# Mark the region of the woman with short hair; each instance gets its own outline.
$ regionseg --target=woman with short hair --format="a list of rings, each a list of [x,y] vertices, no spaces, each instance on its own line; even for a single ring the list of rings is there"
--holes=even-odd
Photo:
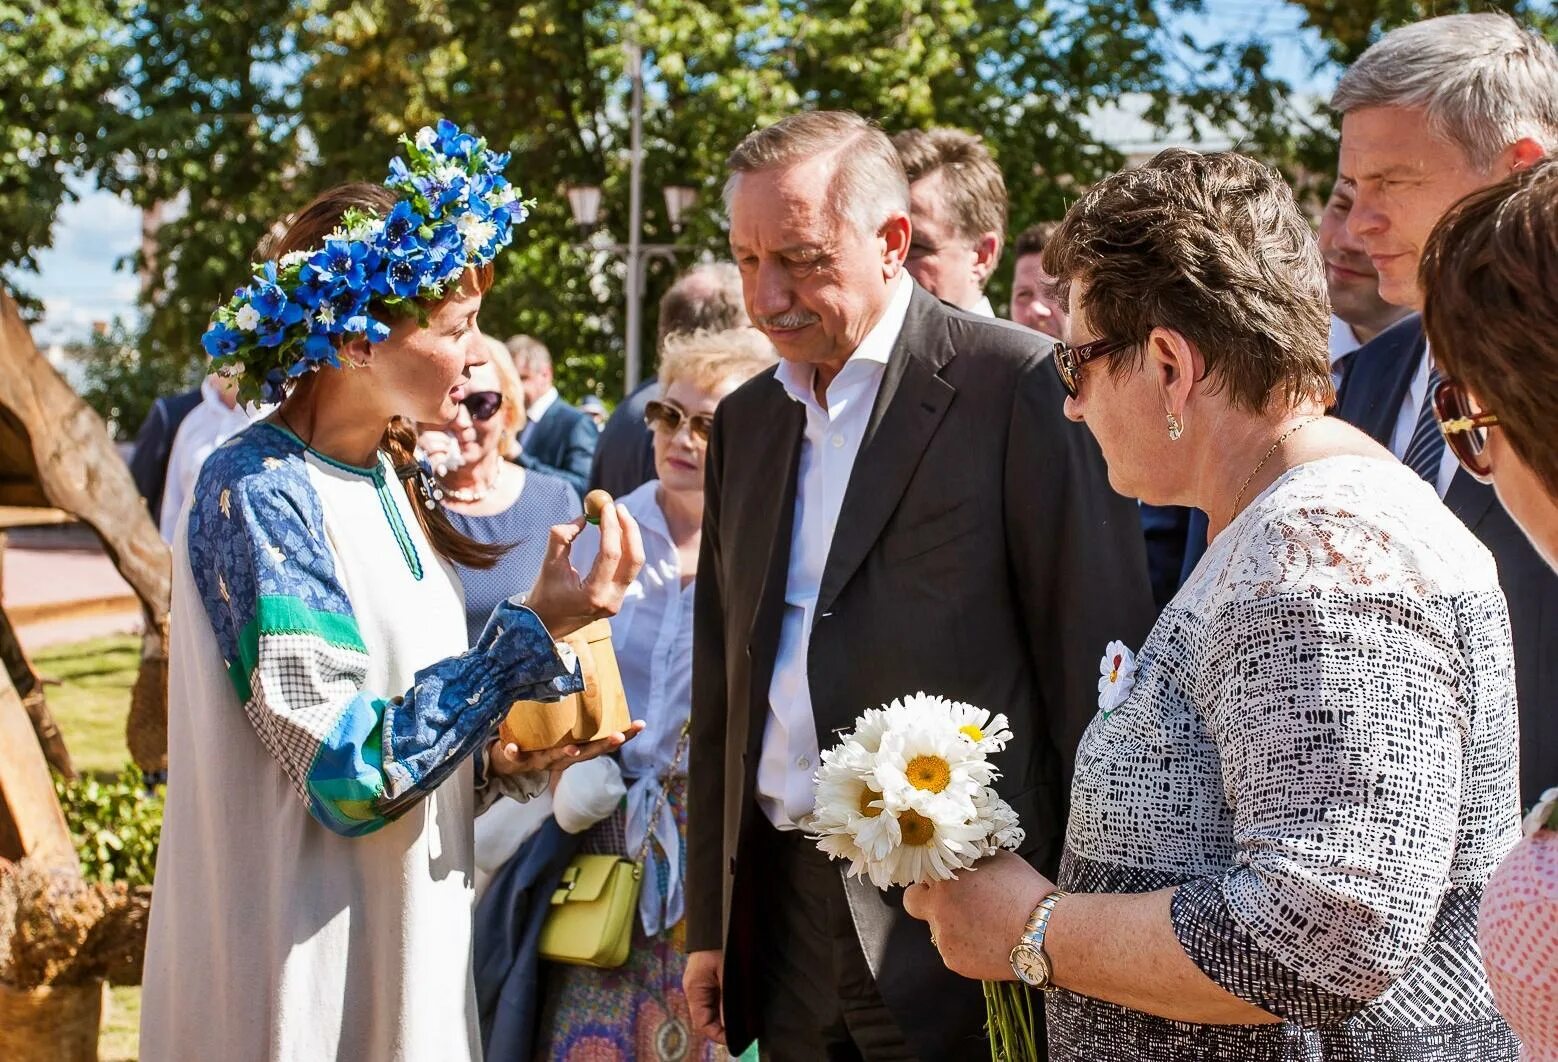
[[[1548,564],[1558,569],[1558,434],[1552,425],[1558,399],[1558,302],[1551,285],[1558,274],[1558,164],[1548,161],[1465,198],[1438,223],[1426,246],[1419,272],[1425,296],[1424,327],[1443,379],[1435,396],[1435,409],[1449,447],[1469,474],[1493,485],[1502,503]],[[1499,1008],[1521,1038],[1523,1059],[1535,1062],[1558,1060],[1558,787],[1548,790],[1524,821],[1524,838],[1498,867],[1483,896],[1477,938]],[[1554,782],[1558,784],[1558,764],[1548,764]]]
[[[645,722],[645,732],[616,759],[621,777],[598,778],[615,761],[603,758],[589,774],[563,775],[554,794],[553,813],[564,830],[582,834],[582,851],[646,858],[630,955],[622,969],[608,970],[554,964],[547,969],[543,1045],[536,1057],[563,1062],[584,1062],[589,1059],[721,1058],[724,1050],[701,1037],[691,1023],[681,980],[685,966],[684,893],[687,752],[686,725],[691,710],[692,614],[704,506],[704,461],[715,408],[728,392],[778,361],[770,342],[754,328],[667,336],[662,348],[658,397],[647,406],[646,421],[652,430],[657,477],[618,500],[642,528],[646,562],[610,625],[630,713]],[[588,529],[574,547],[583,564],[597,539]],[[601,805],[599,793],[624,792],[626,798]]]
[[[454,419],[442,424],[419,424],[419,443],[431,466],[450,525],[469,539],[492,548],[498,554],[488,568],[455,563],[464,594],[468,637],[475,640],[498,604],[523,591],[534,581],[543,562],[551,526],[572,522],[582,514],[579,497],[565,479],[525,468],[514,462],[520,453],[518,437],[526,425],[525,405],[517,371],[507,345],[489,336],[482,337],[487,362],[471,368],[468,381],[461,387]]]
[[[972,978],[1018,978],[1045,989],[1051,1059],[1099,1062],[1514,1059],[1516,1041],[1492,1006],[1472,935],[1476,906],[1490,873],[1517,838],[1514,669],[1506,609],[1491,556],[1412,471],[1355,429],[1323,414],[1332,396],[1327,354],[1328,311],[1321,261],[1308,225],[1278,173],[1239,155],[1172,151],[1099,183],[1073,206],[1046,252],[1046,268],[1069,286],[1070,342],[1055,351],[1069,415],[1093,431],[1117,490],[1151,503],[1193,505],[1208,513],[1214,540],[1141,647],[1109,646],[1101,665],[1099,707],[1078,748],[1067,841],[1057,884],[1015,856],[996,857],[955,882],[909,889],[905,906],[929,921],[947,964]]]

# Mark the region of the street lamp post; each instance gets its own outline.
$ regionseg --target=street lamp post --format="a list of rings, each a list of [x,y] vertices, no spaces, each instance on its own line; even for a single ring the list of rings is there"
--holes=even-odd
[[[651,244],[642,241],[642,119],[643,99],[642,52],[635,38],[630,34],[626,45],[628,70],[631,81],[629,217],[627,243],[590,244],[595,248],[623,256],[626,268],[626,288],[624,394],[631,393],[637,386],[642,368],[641,343],[642,304],[647,262],[652,258],[661,257],[674,263],[678,245],[669,243]],[[594,229],[598,221],[601,193],[600,186],[575,184],[566,189],[574,221],[585,230]],[[674,233],[680,231],[682,216],[696,199],[696,189],[687,186],[672,185],[662,188],[666,212]]]

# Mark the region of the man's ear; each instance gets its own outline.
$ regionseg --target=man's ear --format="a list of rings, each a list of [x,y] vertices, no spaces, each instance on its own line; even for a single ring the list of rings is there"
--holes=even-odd
[[[1002,249],[1000,233],[992,231],[984,233],[974,243],[976,257],[974,265],[974,273],[979,286],[982,290],[989,278],[998,266]]]
[[[1506,154],[1508,158],[1508,172],[1513,173],[1528,169],[1544,158],[1547,152],[1540,142],[1530,137],[1524,137],[1517,141],[1507,149]]]
[[[893,212],[878,231],[883,241],[883,267],[884,277],[890,279],[901,272],[908,255],[912,232],[909,216],[902,212]]]

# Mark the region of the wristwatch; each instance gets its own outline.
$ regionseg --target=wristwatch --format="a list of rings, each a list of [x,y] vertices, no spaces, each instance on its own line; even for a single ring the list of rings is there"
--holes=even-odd
[[[1009,959],[1014,973],[1025,984],[1032,988],[1048,991],[1053,990],[1051,961],[1043,947],[1047,926],[1056,903],[1067,894],[1057,890],[1051,892],[1041,899],[1029,917],[1021,937],[1010,953]]]

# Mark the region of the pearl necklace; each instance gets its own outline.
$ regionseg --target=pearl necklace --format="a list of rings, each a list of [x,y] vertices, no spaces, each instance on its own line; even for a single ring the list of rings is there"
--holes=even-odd
[[[443,493],[445,497],[461,503],[472,504],[482,501],[496,489],[502,477],[502,466],[499,465],[491,480],[487,484],[463,488],[454,488],[442,483]]]

